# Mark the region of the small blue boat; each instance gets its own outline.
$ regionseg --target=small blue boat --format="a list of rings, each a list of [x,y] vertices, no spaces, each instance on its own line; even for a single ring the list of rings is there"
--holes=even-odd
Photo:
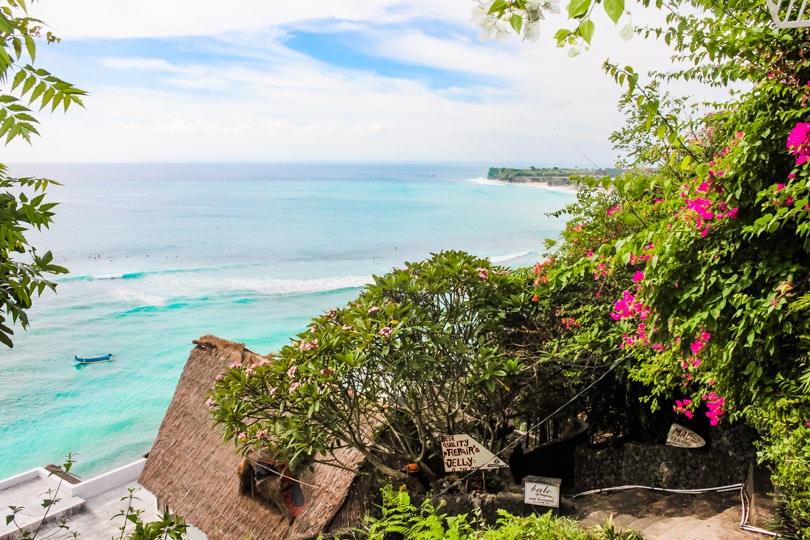
[[[111,360],[114,355],[110,353],[105,355],[96,357],[82,357],[74,356],[75,362],[82,364],[93,363],[98,362],[107,361]]]

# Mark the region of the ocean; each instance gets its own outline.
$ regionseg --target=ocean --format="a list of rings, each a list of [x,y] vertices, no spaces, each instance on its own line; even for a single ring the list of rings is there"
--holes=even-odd
[[[150,449],[194,340],[207,333],[242,343],[263,355],[284,345],[316,315],[354,299],[373,276],[442,250],[461,249],[510,267],[529,266],[542,259],[544,239],[557,237],[565,222],[546,215],[575,199],[573,192],[536,186],[505,184],[484,180],[488,165],[394,164],[120,164],[116,165],[20,165],[11,167],[11,174],[45,176],[64,184],[49,191],[49,199],[59,203],[53,227],[28,236],[41,252],[49,248],[70,274],[55,278],[58,290],[34,301],[29,331],[16,330],[13,349],[0,349],[0,479],[49,463],[62,463],[69,452],[77,462],[72,470],[84,479],[136,460]],[[77,366],[73,356],[95,356],[114,353],[113,361]]]

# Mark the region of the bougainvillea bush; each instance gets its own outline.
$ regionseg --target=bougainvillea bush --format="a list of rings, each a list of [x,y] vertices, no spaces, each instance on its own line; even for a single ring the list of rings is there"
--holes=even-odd
[[[590,178],[578,202],[567,209],[572,219],[552,262],[538,269],[537,302],[566,302],[566,317],[575,319],[564,334],[546,345],[557,357],[579,362],[584,358],[621,367],[630,379],[645,385],[642,397],[653,409],[666,407],[685,418],[701,416],[711,425],[742,420],[756,427],[761,437],[760,456],[771,467],[776,488],[799,535],[810,537],[810,326],[807,315],[810,307],[810,110],[810,30],[801,28],[777,29],[763,1],[642,0],[632,7],[664,8],[665,22],[658,27],[637,28],[635,33],[664,40],[673,50],[672,63],[645,78],[631,67],[606,63],[606,72],[628,90],[620,105],[627,114],[627,124],[613,134],[613,141],[624,154],[630,171],[613,183]],[[574,0],[566,8],[573,28],[559,30],[555,37],[575,53],[588,46],[596,29],[596,14],[603,11],[617,24],[633,23],[619,0]],[[527,1],[497,0],[482,7],[489,25],[510,25],[519,35],[532,18]],[[666,92],[671,81],[736,89],[724,103],[699,104]]]

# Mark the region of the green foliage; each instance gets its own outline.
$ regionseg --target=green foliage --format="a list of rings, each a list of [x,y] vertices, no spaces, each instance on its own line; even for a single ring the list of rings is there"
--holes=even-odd
[[[39,178],[11,178],[6,173],[6,168],[0,164],[0,342],[9,347],[13,346],[11,324],[18,323],[24,329],[28,327],[27,310],[31,307],[33,296],[42,294],[46,289],[54,290],[56,285],[45,276],[63,273],[68,271],[55,264],[50,250],[41,255],[27,241],[26,232],[32,229],[40,230],[49,226],[52,220],[54,204],[45,201],[45,192],[51,181]],[[36,57],[36,40],[43,38],[52,43],[59,39],[44,30],[42,21],[27,16],[25,0],[5,0],[0,3],[0,82],[12,84],[0,92],[0,136],[7,144],[19,137],[30,143],[32,135],[37,135],[35,114],[30,107],[36,107],[40,110],[50,106],[52,112],[61,106],[66,112],[72,104],[83,106],[81,99],[85,92],[51,74],[47,70],[33,67]]]
[[[515,276],[488,261],[460,252],[442,252],[423,262],[407,263],[406,267],[373,279],[357,300],[314,319],[308,330],[262,365],[234,365],[216,384],[212,399],[214,419],[224,427],[225,438],[234,441],[244,452],[257,448],[298,466],[311,458],[327,461],[336,448],[351,447],[361,451],[377,469],[392,477],[403,477],[398,468],[413,462],[433,480],[443,473],[440,438],[443,434],[467,433],[497,452],[500,431],[506,427],[510,405],[517,394],[511,387],[523,368],[520,361],[504,351],[512,336],[509,330],[524,324],[531,310],[525,276]]]
[[[28,230],[47,228],[52,222],[54,203],[45,202],[45,190],[55,182],[39,178],[11,178],[7,176],[5,168],[0,164],[0,191],[0,213],[0,306],[0,341],[8,347],[12,346],[10,323],[18,323],[25,329],[29,323],[26,310],[31,307],[34,295],[41,295],[46,289],[55,290],[56,284],[46,278],[47,274],[58,274],[68,272],[65,268],[55,264],[50,250],[40,255],[28,242],[25,235]]]
[[[383,540],[389,537],[388,533],[396,533],[405,539],[422,540],[441,540],[445,539],[460,540],[475,538],[476,524],[479,520],[474,516],[470,523],[466,514],[452,516],[442,513],[429,500],[425,500],[422,505],[418,508],[413,505],[409,494],[404,490],[395,491],[391,486],[386,486],[381,490],[383,502],[381,509],[383,515],[377,519],[368,518],[362,533],[362,537],[368,540]]]
[[[628,121],[611,139],[626,156],[625,168],[638,167],[609,185],[590,180],[591,189],[566,210],[573,219],[554,255],[555,262],[536,269],[538,314],[563,309],[568,324],[546,344],[545,351],[561,359],[612,364],[620,360],[628,376],[646,387],[644,398],[652,408],[671,407],[683,415],[706,415],[713,424],[725,419],[747,421],[758,428],[762,437],[760,455],[773,468],[773,479],[800,536],[810,537],[807,428],[810,421],[810,323],[806,316],[810,284],[810,125],[806,105],[810,95],[809,29],[776,29],[762,0],[738,0],[719,3],[706,0],[642,0],[641,7],[667,8],[665,24],[636,30],[641,35],[663,40],[673,51],[672,64],[650,74],[647,82],[631,66],[605,65],[606,73],[627,90],[620,104]],[[588,46],[594,31],[592,16],[600,3],[613,23],[620,21],[624,7],[605,0],[570,0],[566,15],[575,27],[557,30],[557,45]],[[733,83],[737,89],[725,103],[699,104],[670,95],[665,88],[672,81],[698,82],[723,88]],[[492,18],[520,11],[515,0],[499,2],[490,9]]]
[[[388,485],[382,491],[382,516],[378,518],[367,518],[362,528],[354,531],[354,537],[369,540],[381,540],[391,537],[392,532],[405,540],[475,540],[521,540],[525,539],[546,540],[642,540],[642,535],[632,531],[618,531],[610,520],[603,526],[584,529],[573,519],[552,516],[551,512],[526,516],[514,516],[500,509],[497,523],[490,525],[482,521],[477,511],[471,518],[466,514],[450,516],[442,512],[428,498],[417,509],[407,491],[396,491]]]
[[[172,516],[169,512],[164,512],[161,516],[159,520],[145,523],[139,519],[134,520],[135,530],[128,536],[128,540],[184,540],[187,530],[187,525],[181,517]]]

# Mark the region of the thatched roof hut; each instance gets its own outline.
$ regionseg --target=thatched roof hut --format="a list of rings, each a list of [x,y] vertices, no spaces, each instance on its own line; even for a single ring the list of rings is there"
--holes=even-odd
[[[238,359],[244,364],[259,361],[260,357],[239,344],[211,336],[205,336],[197,340],[186,364],[139,481],[147,489],[157,497],[159,504],[184,517],[187,522],[206,533],[210,539],[240,540],[248,537],[267,540],[315,537],[357,522],[369,491],[368,486],[358,484],[355,472],[316,463],[314,470],[302,473],[298,479],[306,501],[306,509],[291,522],[275,508],[253,497],[240,494],[238,470],[242,458],[231,444],[224,443],[220,430],[213,422],[205,402],[217,376]],[[356,469],[362,461],[362,454],[353,450],[343,450],[337,457],[347,466]]]

